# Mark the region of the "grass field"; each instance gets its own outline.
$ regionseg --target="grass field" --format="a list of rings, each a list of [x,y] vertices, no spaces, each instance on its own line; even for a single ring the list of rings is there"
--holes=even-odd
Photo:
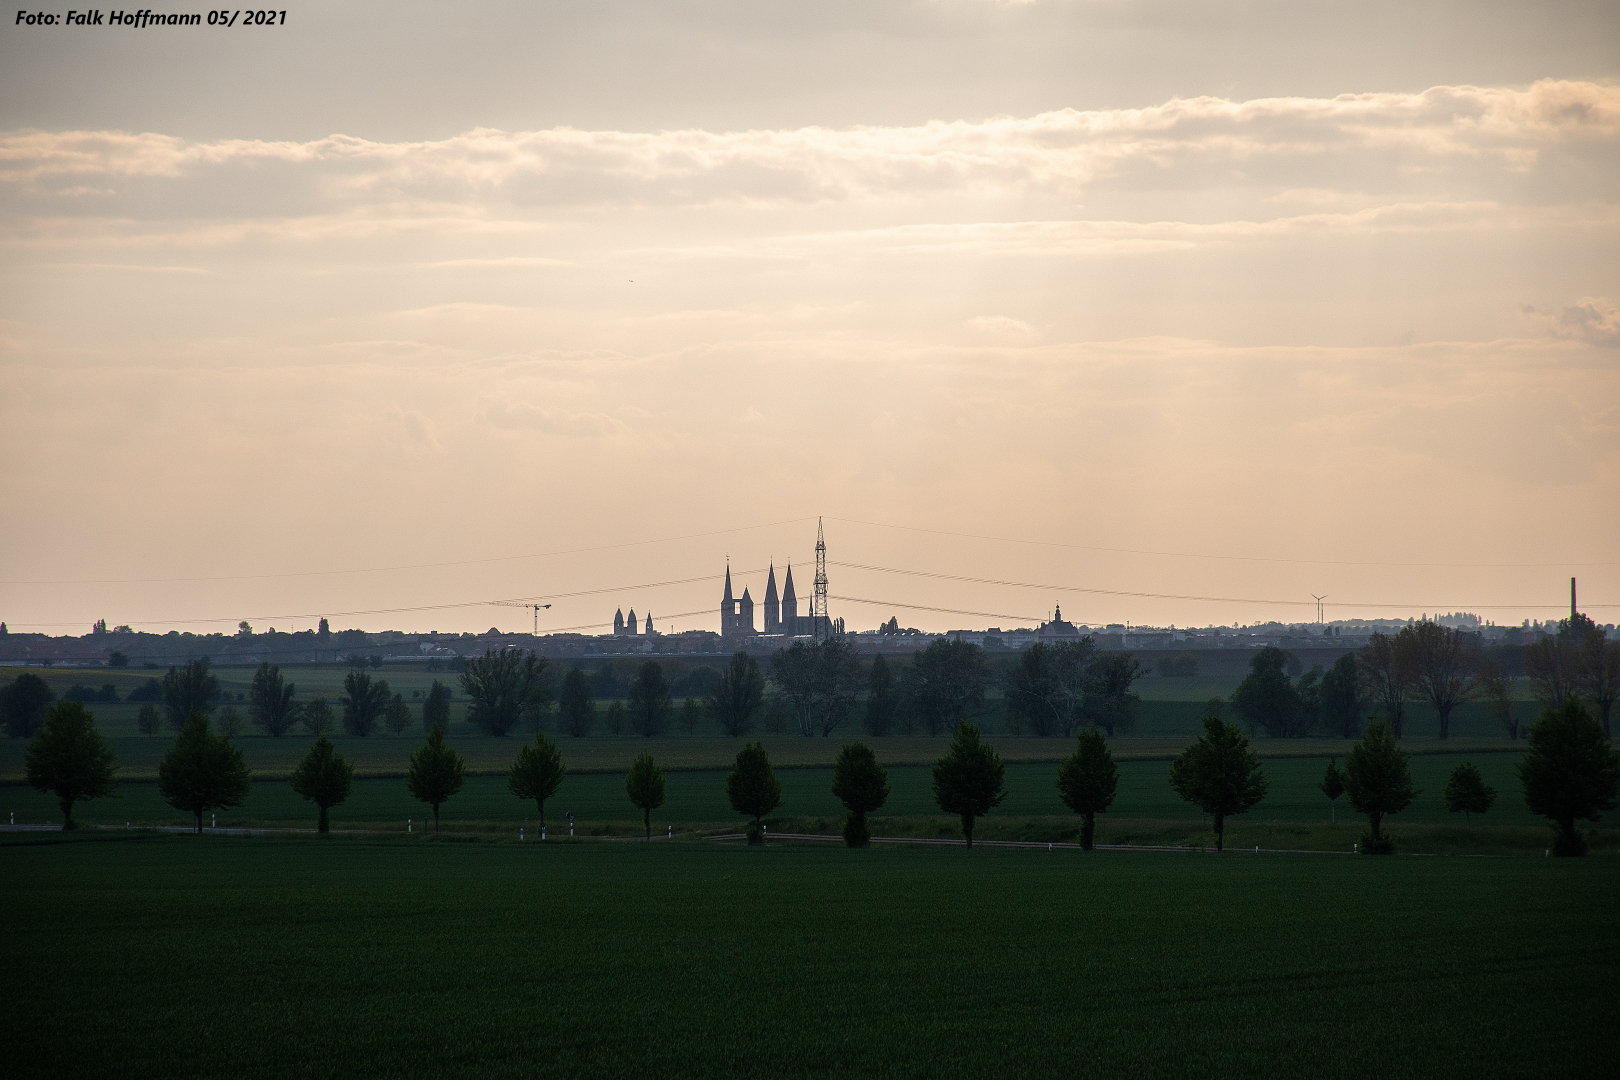
[[[0,841],[7,931],[0,939],[0,992],[8,1007],[6,1074],[15,1077],[693,1076],[1057,1076],[1594,1077],[1612,1068],[1613,974],[1620,961],[1620,926],[1613,917],[1620,861],[1046,852],[1026,849],[750,847],[703,842],[646,844],[160,836],[17,838]]]

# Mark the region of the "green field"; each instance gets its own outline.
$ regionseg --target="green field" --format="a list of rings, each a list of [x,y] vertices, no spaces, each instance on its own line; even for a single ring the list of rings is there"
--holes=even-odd
[[[1613,917],[1620,860],[1208,855],[991,849],[776,846],[760,849],[709,842],[532,844],[391,839],[139,836],[48,839],[13,837],[0,846],[7,933],[0,938],[0,992],[8,1007],[6,1071],[12,1077],[693,1076],[1070,1076],[1593,1077],[1612,1068],[1613,976],[1620,959],[1620,926]]]

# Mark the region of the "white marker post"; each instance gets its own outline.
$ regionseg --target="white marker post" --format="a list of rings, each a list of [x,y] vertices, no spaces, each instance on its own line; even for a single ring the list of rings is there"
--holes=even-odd
[[[520,826],[520,841],[524,840],[524,828]]]
[[[407,819],[407,832],[409,833],[413,832],[412,819]]]

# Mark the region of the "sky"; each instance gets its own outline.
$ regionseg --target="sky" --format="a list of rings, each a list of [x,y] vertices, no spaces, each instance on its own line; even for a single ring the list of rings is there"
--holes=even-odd
[[[562,629],[602,632],[619,608],[671,630],[717,629],[721,573],[762,601],[766,567],[791,565],[808,598],[818,518],[826,535],[832,614],[857,631],[889,619],[927,630],[1071,622],[1195,626],[1287,620],[1350,619],[1471,611],[1502,625],[1567,615],[1570,576],[1597,622],[1620,622],[1620,3],[1027,2],[385,4],[326,0],[267,27],[0,26],[0,616],[12,630],[83,634],[95,618],[148,630],[312,629],[501,630]]]

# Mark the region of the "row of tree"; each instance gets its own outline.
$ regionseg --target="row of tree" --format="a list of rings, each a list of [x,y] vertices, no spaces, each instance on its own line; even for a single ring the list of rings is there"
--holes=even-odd
[[[1376,709],[1389,723],[1395,739],[1402,739],[1408,704],[1424,701],[1437,713],[1440,739],[1448,738],[1455,710],[1468,701],[1483,699],[1511,739],[1521,734],[1512,699],[1513,681],[1500,662],[1485,659],[1479,635],[1424,620],[1390,635],[1375,632],[1359,651],[1340,657],[1328,671],[1291,678],[1287,669],[1298,664],[1294,655],[1272,646],[1260,650],[1251,661],[1251,670],[1233,694],[1230,703],[1251,732],[1262,731],[1270,737],[1300,737],[1319,729],[1344,738],[1356,738],[1368,713]],[[1524,672],[1541,707],[1556,710],[1571,700],[1583,700],[1594,708],[1605,738],[1611,734],[1611,714],[1620,686],[1620,642],[1611,641],[1588,617],[1579,614],[1560,622],[1558,635],[1546,637],[1524,648]]]

